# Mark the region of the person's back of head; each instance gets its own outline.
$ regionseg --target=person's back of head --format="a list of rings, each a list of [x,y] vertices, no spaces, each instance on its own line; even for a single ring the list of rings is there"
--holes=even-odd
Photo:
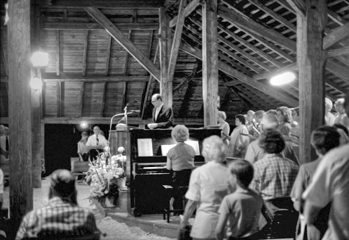
[[[203,143],[202,154],[205,159],[206,162],[211,161],[221,162],[224,161],[227,154],[227,146],[226,146],[221,138],[215,135],[209,137],[204,139]]]
[[[259,110],[255,112],[255,118],[258,123],[260,123],[263,118],[266,114],[267,113],[263,110]]]
[[[277,116],[272,114],[268,114],[264,116],[261,122],[262,126],[262,129],[277,129],[279,126],[279,124]]]
[[[337,131],[340,135],[340,145],[343,145],[349,142],[349,131],[343,124],[337,123],[332,126],[335,127]]]
[[[260,134],[259,142],[259,146],[268,154],[278,154],[282,152],[284,150],[285,146],[285,141],[282,135],[279,131],[275,129],[269,128],[269,129],[262,130],[264,131]]]
[[[251,163],[245,160],[239,160],[241,159],[237,160],[234,160],[229,166],[229,172],[234,176],[235,176],[238,181],[238,182],[242,184],[242,187],[248,188],[253,178],[254,174],[254,169]]]
[[[225,121],[227,117],[225,112],[223,111],[218,111],[217,113],[218,117],[224,120]]]
[[[189,137],[189,132],[188,128],[184,125],[177,125],[172,129],[171,134],[172,138],[177,142],[185,142]]]
[[[271,109],[267,111],[266,114],[269,115],[273,115],[277,116],[277,111],[275,109]]]
[[[338,132],[335,127],[329,126],[321,126],[312,132],[311,139],[311,144],[319,155],[324,155],[330,150],[334,148],[339,146],[340,142],[340,135]]]
[[[55,197],[59,197],[59,198],[67,200],[72,203],[77,204],[77,198],[76,200],[77,194],[75,184],[75,177],[70,171],[63,169],[58,169],[51,174],[50,181],[50,195],[49,193],[50,198]]]

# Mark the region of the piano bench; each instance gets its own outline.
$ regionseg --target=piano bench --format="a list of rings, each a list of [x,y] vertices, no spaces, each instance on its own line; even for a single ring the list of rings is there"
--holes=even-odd
[[[185,195],[186,191],[188,190],[188,186],[178,186],[177,191],[179,191],[182,199],[183,208],[181,209],[176,209],[170,210],[170,200],[173,196],[174,190],[175,190],[172,186],[168,185],[162,185],[164,190],[165,201],[163,201],[167,204],[164,206],[163,215],[163,219],[168,221],[166,222],[169,223],[170,221],[170,217],[171,213],[178,214],[183,214],[186,202]]]

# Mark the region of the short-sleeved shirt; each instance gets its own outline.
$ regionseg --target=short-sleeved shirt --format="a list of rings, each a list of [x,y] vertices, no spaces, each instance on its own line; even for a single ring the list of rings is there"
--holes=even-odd
[[[219,216],[218,210],[223,199],[229,192],[230,186],[228,182],[229,173],[226,167],[219,163],[211,161],[195,169],[192,173],[190,179],[189,188],[185,196],[187,199],[198,202],[195,220],[191,232],[191,237],[196,238],[215,238],[215,229],[218,222]]]
[[[34,237],[43,237],[48,235],[65,236],[65,237],[70,236],[80,237],[91,234],[98,231],[94,215],[87,209],[82,208],[74,204],[65,201],[58,197],[54,197],[49,200],[48,205],[43,208],[31,211],[24,217],[17,233],[16,240]]]
[[[317,169],[314,175],[311,183],[304,193],[303,198],[312,205],[319,207],[325,207],[328,203],[332,202],[329,220],[329,227],[323,239],[330,240],[340,240],[349,239],[349,172],[349,144],[348,144],[332,150],[324,156]]]
[[[90,136],[87,141],[86,146],[92,146],[101,145],[105,147],[106,145],[107,147],[107,142],[106,138],[102,135],[98,135],[98,138],[95,134],[91,136]]]
[[[251,187],[252,187],[260,192],[265,200],[269,200],[279,198],[289,197],[294,183],[298,173],[299,167],[293,161],[289,159],[283,158],[281,154],[266,154],[263,158],[254,163],[254,168],[255,172]]]
[[[173,171],[180,171],[186,169],[193,169],[194,165],[195,151],[193,147],[187,144],[183,143],[178,143],[177,145],[170,149],[167,155],[167,157],[171,162],[171,167]]]
[[[247,237],[259,231],[259,220],[263,204],[263,200],[262,196],[258,193],[250,189],[245,190],[238,190],[231,194],[226,196],[223,200],[219,210],[219,214],[228,215],[228,225],[227,236],[237,237]]]
[[[332,113],[328,113],[327,117],[325,114],[325,124],[329,126],[333,126],[333,125],[335,121],[335,117]]]
[[[258,160],[262,159],[266,154],[264,150],[259,146],[259,139],[254,140],[256,141],[251,142],[248,146],[245,157],[244,159],[248,161],[252,164],[253,164]],[[283,157],[291,160],[298,164],[298,158],[293,148],[292,142],[288,141],[285,141],[285,148],[281,153]]]
[[[78,144],[78,149],[77,153],[80,154],[84,154],[89,152],[87,148],[87,145],[83,142],[80,141],[76,144]]]
[[[246,152],[246,150],[250,141],[250,139],[248,135],[249,133],[247,128],[245,125],[241,125],[241,126],[236,127],[231,134],[231,139],[229,145],[230,156],[233,157],[237,157],[242,158],[245,156]]]

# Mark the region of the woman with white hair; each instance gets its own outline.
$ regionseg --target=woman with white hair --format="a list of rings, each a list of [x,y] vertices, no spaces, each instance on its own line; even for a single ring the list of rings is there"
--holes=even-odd
[[[222,131],[221,133],[221,137],[224,143],[228,145],[229,143],[229,138],[230,128],[229,124],[225,121],[227,117],[226,118],[226,113],[223,111],[218,111],[217,115],[217,119],[218,121],[219,127]]]
[[[335,103],[335,108],[338,114],[335,119],[334,123],[337,124],[341,124],[345,126],[345,127],[349,129],[349,119],[346,112],[345,111],[343,104],[344,104],[344,98],[339,98],[341,99],[337,99],[337,101]]]
[[[195,151],[193,147],[184,142],[189,139],[189,132],[188,128],[183,125],[178,125],[173,128],[171,133],[172,137],[176,142],[176,146],[170,149],[167,155],[167,163],[166,167],[168,170],[172,170],[172,184],[174,191],[173,197],[170,202],[171,209],[183,209],[181,198],[182,198],[181,194],[178,190],[178,186],[188,186],[191,173],[194,166]]]
[[[332,107],[333,109],[333,104],[331,100],[330,99],[326,97],[325,100],[325,124],[329,126],[332,126],[333,125],[335,121],[335,116],[331,113]]]
[[[228,179],[229,175],[226,166],[221,163],[225,159],[227,148],[222,139],[217,136],[212,136],[207,138],[203,142],[202,154],[205,159],[206,164],[195,169],[192,173],[188,191],[185,196],[188,200],[180,227],[183,229],[188,225],[188,220],[192,215],[196,208],[196,215],[194,223],[192,227],[190,236],[194,239],[215,239],[215,230],[219,217],[218,211],[223,198],[230,192],[229,189]]]

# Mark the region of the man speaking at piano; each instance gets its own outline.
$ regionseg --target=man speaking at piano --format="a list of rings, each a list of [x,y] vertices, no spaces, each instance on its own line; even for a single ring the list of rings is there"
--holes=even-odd
[[[172,108],[168,107],[166,107],[162,101],[162,98],[160,94],[154,94],[151,99],[152,103],[154,107],[152,117],[153,121],[154,122],[147,125],[149,129],[163,128],[168,128],[172,126],[173,126],[173,115]]]

